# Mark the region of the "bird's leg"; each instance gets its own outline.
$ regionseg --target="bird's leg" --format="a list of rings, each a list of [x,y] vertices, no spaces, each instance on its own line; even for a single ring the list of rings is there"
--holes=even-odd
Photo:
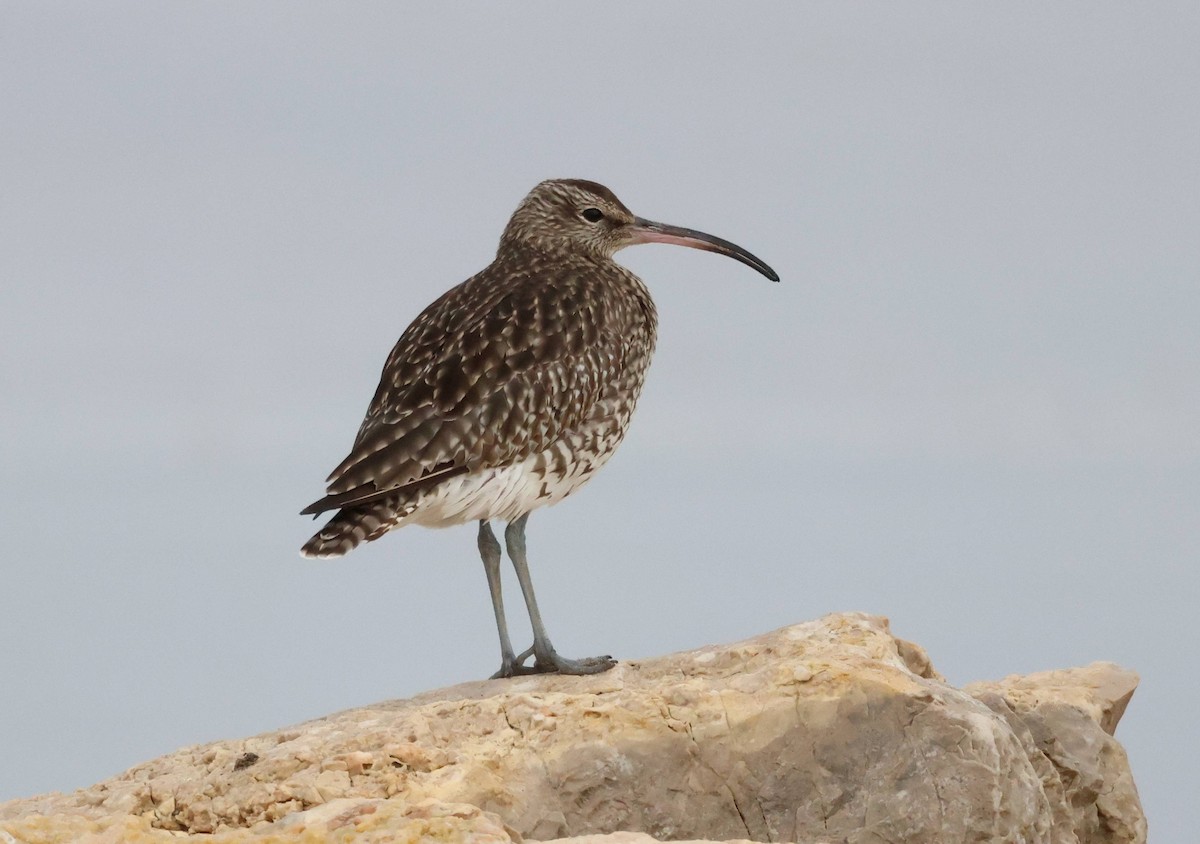
[[[605,656],[573,660],[560,657],[553,647],[545,630],[537,604],[528,567],[526,552],[525,528],[528,517],[527,513],[508,524],[505,533],[506,545],[520,584],[528,611],[534,635],[533,653],[535,661],[532,671],[536,673],[588,674],[599,673],[612,668],[616,663],[611,657]]]
[[[531,673],[531,669],[524,668],[520,663],[528,656],[524,655],[520,660],[515,657],[508,634],[502,597],[500,571],[501,547],[492,530],[488,521],[480,519],[478,546],[484,565],[500,640],[502,655],[502,665],[492,678],[510,677],[518,673]]]

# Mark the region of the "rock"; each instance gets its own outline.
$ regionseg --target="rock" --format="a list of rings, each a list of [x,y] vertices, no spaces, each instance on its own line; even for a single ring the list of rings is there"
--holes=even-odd
[[[397,800],[371,799],[338,799],[311,809],[291,814],[282,820],[248,829],[223,830],[203,839],[214,844],[264,844],[270,842],[291,842],[377,844],[396,842],[425,842],[441,844],[510,844],[516,836],[495,817],[472,806],[439,803],[433,800],[411,806]],[[0,828],[0,844],[58,842],[77,844],[167,844],[180,841],[180,833],[163,829],[146,816],[112,815],[95,821],[81,815],[34,816],[6,825],[10,830],[11,841],[6,840],[4,831]]]
[[[997,683],[973,683],[963,689],[1008,721],[1041,778],[1043,791],[1060,799],[1049,801],[1056,828],[1073,830],[1077,838],[1065,837],[1063,841],[1145,841],[1146,826],[1125,752],[1112,735],[1137,685],[1137,675],[1110,663],[1095,663],[1086,667],[1010,677]]]
[[[824,842],[1145,842],[1145,822],[1124,752],[1111,735],[1138,679],[1109,663],[953,689],[935,672],[922,648],[891,636],[886,619],[843,613],[741,642],[620,665],[608,673],[586,677],[543,676],[476,682],[334,715],[274,733],[180,750],[87,789],[0,804],[0,828],[21,842],[159,840],[212,832],[211,842],[337,840],[353,832],[368,840],[498,841],[578,836],[624,844],[636,838]]]

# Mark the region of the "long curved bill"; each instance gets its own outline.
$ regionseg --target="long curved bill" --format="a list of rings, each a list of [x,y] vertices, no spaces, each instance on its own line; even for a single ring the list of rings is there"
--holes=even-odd
[[[689,247],[725,255],[743,263],[775,282],[780,280],[778,275],[771,267],[748,251],[727,240],[700,231],[674,226],[636,217],[630,229],[633,235],[632,243],[665,243]]]

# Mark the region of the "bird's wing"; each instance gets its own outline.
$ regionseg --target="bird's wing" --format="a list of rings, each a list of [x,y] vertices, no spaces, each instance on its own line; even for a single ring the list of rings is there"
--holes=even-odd
[[[389,355],[379,386],[349,456],[329,475],[328,495],[301,512],[314,513],[360,503],[421,485],[430,485],[463,472],[507,465],[546,449],[564,432],[582,423],[594,409],[610,379],[623,367],[632,323],[631,305],[595,294],[586,272],[564,266],[547,277],[548,270],[504,273],[497,264],[437,300],[411,324]]]

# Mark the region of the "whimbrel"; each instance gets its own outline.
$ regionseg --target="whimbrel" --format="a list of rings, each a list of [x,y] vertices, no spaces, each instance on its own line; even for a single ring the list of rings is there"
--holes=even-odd
[[[525,527],[531,510],[560,501],[589,480],[621,443],[641,390],[656,341],[657,312],[644,282],[612,259],[617,250],[639,243],[669,243],[716,252],[739,260],[776,282],[779,277],[769,266],[739,246],[703,232],[657,223],[634,215],[606,187],[586,180],[543,181],[524,198],[505,228],[495,260],[486,269],[442,295],[417,317],[394,346],[350,453],[329,475],[327,495],[304,509],[303,514],[339,511],[300,551],[305,557],[338,557],[407,523],[439,527],[478,521],[478,546],[488,581],[502,652],[500,677],[543,672],[586,674],[604,671],[616,664],[607,656],[575,660],[561,657],[550,643],[536,603],[526,557]],[[523,593],[533,631],[533,646],[515,655],[506,626],[500,579],[501,547],[490,526],[491,519],[508,521],[504,539]]]

